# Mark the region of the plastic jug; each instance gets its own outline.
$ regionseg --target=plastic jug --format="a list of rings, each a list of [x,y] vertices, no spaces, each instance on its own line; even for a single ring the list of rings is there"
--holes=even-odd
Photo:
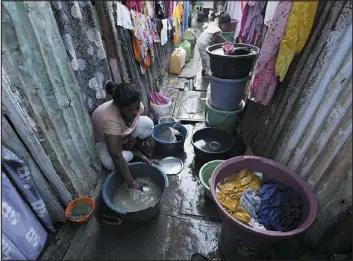
[[[179,75],[181,71],[185,64],[186,51],[182,48],[176,48],[173,52],[171,56],[169,68],[169,73],[173,75]]]
[[[194,50],[196,43],[196,37],[195,37],[191,28],[187,29],[184,33],[182,37],[182,41],[187,40],[191,45],[191,49],[190,56],[191,58],[194,57]]]
[[[185,56],[185,62],[189,62],[191,57],[191,44],[186,40],[185,40],[181,43],[180,47],[184,49],[186,53]]]

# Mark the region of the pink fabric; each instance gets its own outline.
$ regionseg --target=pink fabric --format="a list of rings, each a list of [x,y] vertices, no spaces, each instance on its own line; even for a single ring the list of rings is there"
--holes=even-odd
[[[144,107],[142,103],[140,103],[140,109],[137,114],[133,122],[130,127],[127,127],[125,122],[120,113],[118,109],[114,104],[112,100],[102,104],[96,108],[91,117],[93,126],[94,137],[96,142],[105,142],[104,134],[115,135],[125,137],[133,132],[136,127],[141,114],[143,113]]]
[[[292,7],[293,1],[281,1],[276,10],[269,28],[267,31],[254,71],[254,76],[249,86],[249,90],[250,98],[252,101],[260,103],[267,106],[271,100],[277,84],[277,78],[275,74],[275,64],[279,49],[280,44],[285,32],[287,20]]]
[[[243,29],[240,35],[242,42],[243,43],[255,45],[255,43],[259,36],[261,36],[262,30],[262,28],[264,24],[263,10],[266,3],[265,1],[249,1],[247,4],[247,10],[246,21],[242,20],[242,25]],[[244,23],[244,28],[243,26]]]
[[[246,4],[243,11],[242,12],[242,18],[240,28],[239,36],[241,36],[243,33],[247,19],[248,13],[248,9],[249,7],[247,3]]]

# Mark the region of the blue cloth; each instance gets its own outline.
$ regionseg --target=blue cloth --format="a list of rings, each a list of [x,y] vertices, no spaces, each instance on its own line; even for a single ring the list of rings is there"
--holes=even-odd
[[[258,194],[262,199],[260,207],[257,212],[258,217],[257,220],[259,223],[265,226],[267,230],[280,231],[284,232],[292,230],[298,227],[300,223],[301,219],[301,207],[302,203],[301,198],[293,189],[283,185],[275,183],[268,183],[261,186],[258,192]]]

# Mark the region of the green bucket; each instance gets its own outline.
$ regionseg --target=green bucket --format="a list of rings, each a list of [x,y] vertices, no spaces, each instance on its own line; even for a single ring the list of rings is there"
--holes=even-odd
[[[223,161],[224,160],[213,160],[215,161],[211,161],[203,165],[199,172],[199,178],[203,187],[204,187],[205,195],[211,199],[213,200],[212,197],[209,184],[209,180],[211,177],[214,171]]]
[[[232,42],[234,42],[234,32],[222,32],[221,36],[226,40]]]
[[[235,132],[239,115],[244,109],[245,107],[245,103],[243,99],[240,104],[240,108],[234,111],[223,111],[213,108],[210,104],[209,98],[207,101],[206,99],[206,114],[205,118],[206,122],[210,127],[214,127],[219,129],[224,130],[231,134]]]

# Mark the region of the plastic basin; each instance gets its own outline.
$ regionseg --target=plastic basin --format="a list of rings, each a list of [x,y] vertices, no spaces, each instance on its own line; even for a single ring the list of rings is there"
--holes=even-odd
[[[234,140],[232,136],[226,131],[215,128],[211,128],[207,127],[199,130],[194,133],[192,137],[192,143],[194,148],[195,156],[195,162],[197,162],[197,165],[202,164],[202,165],[210,161],[217,160],[224,160],[228,158],[230,151],[234,145]]]
[[[302,233],[309,228],[315,219],[317,211],[317,203],[314,195],[304,180],[294,172],[288,168],[274,161],[260,157],[254,156],[239,156],[225,161],[216,168],[211,178],[210,187],[212,196],[216,203],[217,209],[223,224],[230,231],[248,245],[254,248],[263,248],[281,240],[290,238]],[[284,184],[292,188],[301,195],[303,203],[303,213],[301,225],[297,228],[289,232],[255,230],[231,217],[218,201],[216,197],[216,185],[227,177],[235,174],[243,168],[249,169],[254,172],[263,172],[263,182],[269,182],[271,181]]]
[[[233,45],[236,47],[249,47],[255,52],[245,55],[229,55],[213,53],[214,50],[219,49],[223,49],[223,44],[216,44],[208,47],[206,50],[210,57],[210,68],[212,75],[219,78],[228,79],[240,79],[249,76],[253,68],[256,59],[259,54],[260,49],[258,47],[251,45],[238,43]]]
[[[112,212],[117,214],[122,220],[127,221],[143,221],[147,220],[151,218],[157,214],[160,206],[160,201],[166,188],[170,185],[167,177],[159,167],[155,166],[151,166],[141,162],[134,163],[130,163],[128,164],[132,177],[150,177],[160,188],[162,192],[161,197],[155,205],[144,210],[133,212],[129,212],[123,209],[117,208],[113,203],[113,199],[116,191],[124,181],[123,177],[119,173],[113,172],[105,179],[102,189],[102,193],[103,201]]]
[[[203,187],[204,187],[205,195],[209,198],[213,200],[211,193],[210,187],[209,185],[209,181],[212,175],[212,174],[218,165],[224,161],[222,160],[215,160],[207,163],[202,166],[199,172],[199,178]]]
[[[186,139],[188,135],[188,131],[187,130],[182,124],[178,123],[173,123],[167,122],[169,123],[161,123],[155,126],[153,130],[151,135],[155,142],[155,146],[154,150],[156,154],[163,156],[170,156],[182,153],[184,151],[184,147],[185,139]],[[164,132],[164,130],[168,128],[173,126],[177,130],[184,136],[184,139],[179,141],[173,142],[167,142],[161,139],[159,135]]]

